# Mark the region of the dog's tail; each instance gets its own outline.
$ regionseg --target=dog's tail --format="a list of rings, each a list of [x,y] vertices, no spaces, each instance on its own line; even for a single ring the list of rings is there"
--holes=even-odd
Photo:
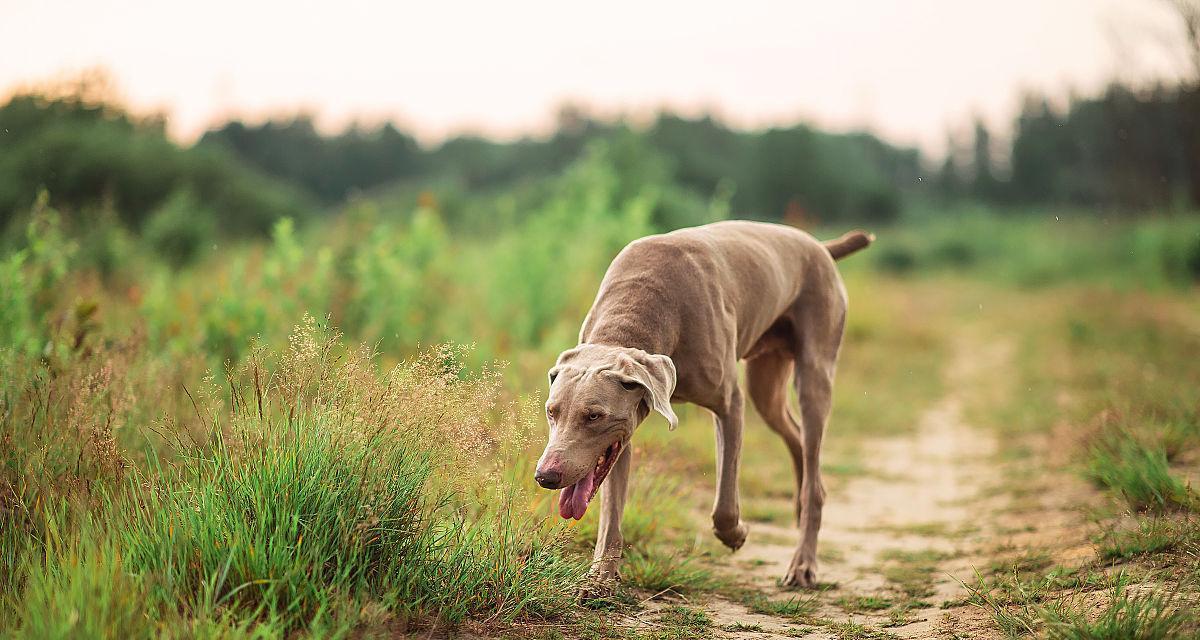
[[[834,240],[827,241],[823,243],[825,247],[834,259],[838,260],[846,256],[869,246],[875,239],[874,235],[861,230],[855,230],[849,232]]]

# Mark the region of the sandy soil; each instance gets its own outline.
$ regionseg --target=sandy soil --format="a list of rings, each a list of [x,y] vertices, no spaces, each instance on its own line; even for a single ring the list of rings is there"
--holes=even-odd
[[[967,593],[963,583],[974,582],[976,574],[994,560],[998,549],[1054,539],[1081,539],[1077,530],[1064,537],[1063,531],[1078,526],[1078,516],[1060,500],[1037,501],[1027,510],[1012,509],[994,433],[971,425],[964,417],[963,397],[973,386],[995,379],[995,370],[1006,366],[1011,349],[999,343],[984,350],[962,346],[947,372],[951,391],[923,413],[914,431],[901,435],[862,442],[866,471],[830,489],[825,507],[820,550],[820,580],[829,586],[818,597],[814,618],[861,625],[883,635],[862,637],[936,638],[999,638],[986,612],[962,602]],[[789,563],[798,534],[794,528],[752,521],[747,545],[721,562],[729,574],[775,600],[805,594],[781,589],[776,582]],[[802,637],[817,639],[845,637],[846,629],[799,623],[782,618],[754,613],[741,603],[715,597],[703,604],[716,624],[718,637],[743,638]],[[896,602],[920,602],[901,614],[894,607],[875,612],[853,604],[860,597],[874,597]],[[925,566],[925,587],[905,592],[902,570],[915,564]],[[752,631],[735,631],[747,627],[758,627]]]

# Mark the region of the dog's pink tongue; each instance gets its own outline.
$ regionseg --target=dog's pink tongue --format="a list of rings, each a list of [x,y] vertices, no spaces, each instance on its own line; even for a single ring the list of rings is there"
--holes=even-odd
[[[562,490],[559,503],[560,516],[565,519],[572,519],[579,520],[584,516],[591,496],[595,479],[595,468],[583,478],[574,484]]]

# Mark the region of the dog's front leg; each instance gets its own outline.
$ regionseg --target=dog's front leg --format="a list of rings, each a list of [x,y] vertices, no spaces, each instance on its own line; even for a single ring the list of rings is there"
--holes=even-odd
[[[717,452],[717,490],[712,515],[714,535],[734,552],[744,544],[748,531],[747,525],[741,520],[738,491],[738,481],[743,422],[743,401],[740,391],[735,387],[726,406],[715,413]]]
[[[626,496],[632,461],[632,447],[626,446],[621,451],[602,487],[602,502],[599,529],[590,576],[593,585],[612,586],[618,578],[618,572],[623,550],[623,540],[620,527]]]

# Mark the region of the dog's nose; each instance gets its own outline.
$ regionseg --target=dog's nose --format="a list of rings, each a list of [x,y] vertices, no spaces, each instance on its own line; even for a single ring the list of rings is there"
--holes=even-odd
[[[562,478],[562,472],[554,470],[538,470],[535,474],[535,481],[544,488],[549,489],[555,489],[559,488]]]

